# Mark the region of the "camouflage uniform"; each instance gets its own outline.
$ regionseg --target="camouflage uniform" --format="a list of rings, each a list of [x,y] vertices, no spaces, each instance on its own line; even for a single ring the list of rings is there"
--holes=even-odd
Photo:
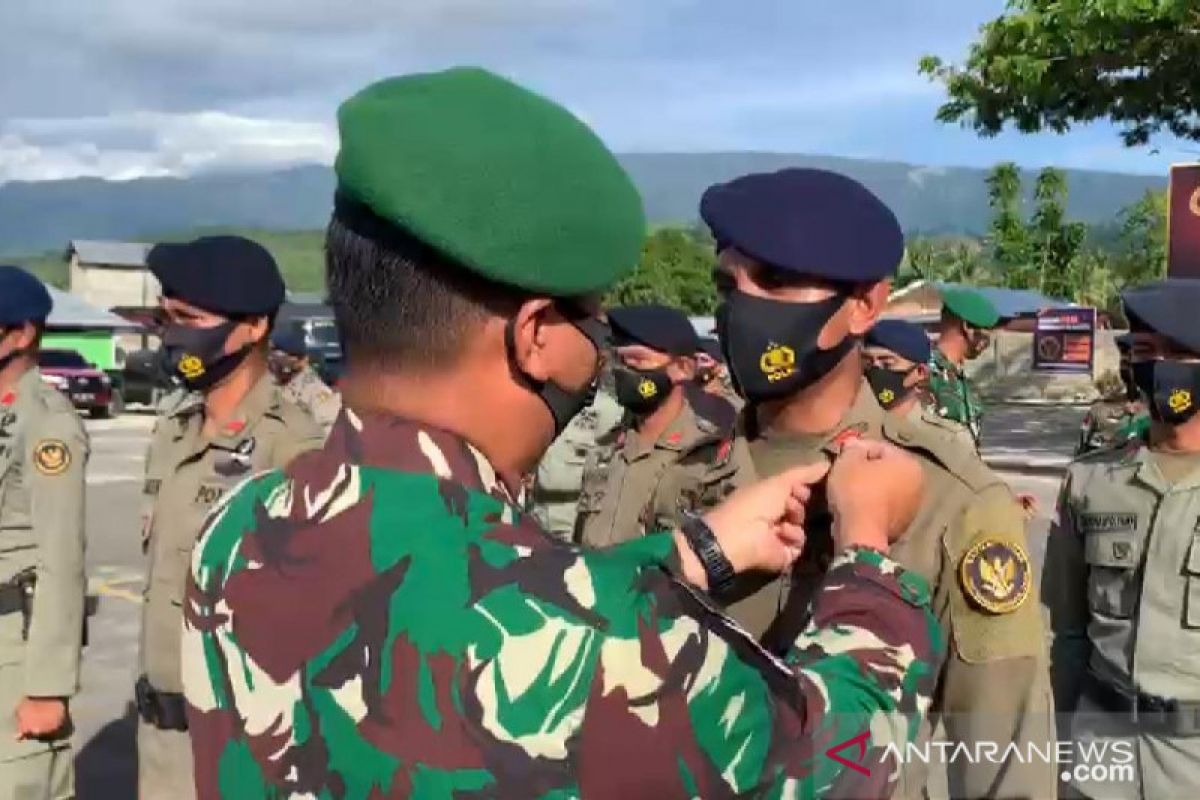
[[[138,732],[139,790],[142,800],[181,800],[193,794],[188,736],[182,729],[180,659],[181,605],[190,555],[205,518],[221,497],[250,475],[288,463],[297,453],[320,446],[323,435],[306,411],[284,400],[273,377],[265,373],[238,406],[236,417],[212,438],[203,435],[204,397],[198,393],[177,393],[178,406],[157,419],[148,449],[143,494],[143,543],[148,559],[140,648],[140,670],[137,694],[141,719]]]
[[[650,532],[675,529],[682,521],[682,513],[709,509],[753,476],[753,467],[744,444],[733,437],[737,411],[720,397],[697,390],[689,392],[679,413],[654,443],[642,443],[628,420],[601,438],[589,456],[583,479],[575,537],[577,542],[596,548],[629,540]]]
[[[939,415],[962,424],[968,427],[977,445],[980,439],[983,414],[982,404],[962,370],[947,359],[937,347],[933,348],[929,366],[930,370],[929,389],[933,398],[934,408]]]
[[[1031,744],[1043,749],[1054,740],[1053,707],[1048,678],[1048,664],[1033,567],[1029,559],[1023,512],[1002,480],[985,466],[972,444],[967,443],[962,426],[925,410],[913,418],[883,412],[865,379],[858,397],[839,425],[824,436],[790,436],[769,430],[751,437],[750,448],[759,476],[774,475],[790,467],[832,457],[846,440],[857,437],[887,440],[912,452],[920,458],[926,478],[925,498],[914,522],[891,550],[895,560],[931,582],[938,621],[950,632],[951,653],[941,668],[931,713],[943,720],[948,740],[974,747],[976,742],[999,742],[1002,749],[1011,741],[1024,750]],[[805,554],[792,570],[790,591],[784,579],[773,581],[756,594],[732,606],[730,613],[775,650],[805,622],[807,602],[824,572],[822,546],[829,543],[829,519],[815,504],[807,515],[808,543]],[[1052,764],[1008,759],[1003,764],[958,760],[949,766],[949,783],[952,797],[1044,798],[1054,796],[1058,774]],[[926,770],[912,759],[903,769],[897,796],[918,797],[925,793]],[[998,561],[1008,580],[990,581],[986,569]]]
[[[599,438],[609,432],[622,420],[623,409],[609,393],[600,390],[592,404],[576,416],[546,452],[539,464],[530,496],[533,515],[545,530],[565,540],[570,540],[574,532],[585,465]]]
[[[341,408],[340,395],[326,384],[310,365],[305,365],[281,387],[282,397],[308,411],[324,432],[328,433]]]
[[[58,391],[44,384],[36,367],[25,372],[13,390],[0,399],[0,576],[6,608],[0,616],[0,797],[63,800],[74,796],[69,725],[50,739],[17,741],[15,711],[23,697],[71,698],[79,689],[86,583],[84,570],[85,470],[90,445],[82,423],[69,401]],[[16,577],[32,571],[37,578],[31,601],[12,602],[26,591]],[[22,607],[28,602],[28,620]]]
[[[661,533],[595,552],[556,541],[522,513],[486,458],[459,437],[394,417],[344,411],[324,448],[250,482],[225,500],[195,550],[185,607],[184,678],[201,797],[247,800],[288,795],[314,797],[704,797],[886,796],[893,770],[880,745],[910,737],[927,702],[941,634],[927,607],[926,583],[876,552],[851,548],[834,561],[810,625],[776,661],[667,570],[675,552],[673,536]],[[821,754],[848,740],[866,745],[863,774]]]
[[[1122,740],[1132,744],[1135,778],[1076,785],[1089,796],[1141,798],[1190,797],[1200,796],[1200,453],[1162,456],[1135,439],[1122,448],[1102,450],[1083,457],[1069,466],[1060,497],[1058,517],[1048,537],[1043,596],[1051,618],[1054,691],[1061,712],[1074,714],[1070,734],[1085,747]]]
[[[1089,410],[1082,424],[1079,441],[1075,453],[1077,457],[1097,450],[1122,446],[1131,439],[1145,439],[1149,432],[1150,420],[1148,413],[1139,409],[1125,399],[1103,399],[1095,402]]]

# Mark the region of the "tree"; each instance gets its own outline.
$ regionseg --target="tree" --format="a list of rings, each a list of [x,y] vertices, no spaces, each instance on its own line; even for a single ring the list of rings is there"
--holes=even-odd
[[[653,231],[644,244],[639,264],[633,273],[618,284],[608,296],[609,305],[622,305],[648,303],[661,303],[682,309],[691,315],[710,315],[716,306],[716,294],[712,274],[716,261],[712,244],[698,239],[697,231],[665,227]]]
[[[1084,265],[1077,260],[1087,233],[1086,225],[1076,222],[1068,222],[1065,217],[1067,190],[1065,176],[1059,169],[1047,168],[1038,175],[1035,192],[1035,210],[1028,230],[1034,255],[1038,290],[1047,296],[1069,298],[1084,284]]]
[[[1001,275],[1003,284],[1013,288],[1030,288],[1036,283],[1036,272],[1031,260],[1029,236],[1021,212],[1021,180],[1018,166],[1010,161],[996,165],[986,180],[989,196],[989,204],[993,211],[993,217],[989,227],[989,239],[993,260]]]
[[[1140,145],[1162,130],[1187,139],[1200,140],[1200,86],[1194,66],[1200,61],[1200,6],[1193,0],[1010,0],[1005,14],[984,25],[961,66],[949,65],[929,54],[920,60],[919,71],[945,84],[950,99],[936,113],[940,121],[966,123],[982,135],[994,135],[1010,123],[1023,132],[1052,131],[1062,133],[1074,124],[1106,118],[1120,125],[1126,145]]]
[[[1125,285],[1139,284],[1166,276],[1168,242],[1167,238],[1168,198],[1166,192],[1148,191],[1141,199],[1121,212],[1121,226],[1118,241],[1118,252],[1115,264],[1119,279]]]

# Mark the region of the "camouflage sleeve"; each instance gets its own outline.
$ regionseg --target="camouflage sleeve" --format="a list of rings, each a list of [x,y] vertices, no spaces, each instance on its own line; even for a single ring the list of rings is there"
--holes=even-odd
[[[549,543],[538,527],[489,496],[453,488],[430,475],[372,475],[359,469],[338,474],[314,517],[296,522],[316,493],[293,499],[290,481],[275,472],[249,482],[218,510],[196,549],[185,604],[184,679],[200,798],[256,798],[289,794],[376,796],[620,797],[757,797],[886,796],[895,771],[886,748],[908,741],[928,703],[942,643],[924,582],[873,551],[851,550],[836,561],[815,604],[813,624],[796,641],[786,662],[775,660],[662,567],[675,548],[670,534],[655,534],[599,551]]]
[[[1062,713],[1071,713],[1075,708],[1081,691],[1082,681],[1090,655],[1090,642],[1086,633],[1089,618],[1088,597],[1088,572],[1083,538],[1076,525],[1071,500],[1072,475],[1069,469],[1060,491],[1055,518],[1048,536],[1043,574],[1042,597],[1048,615],[1050,632],[1051,681],[1057,708]]]

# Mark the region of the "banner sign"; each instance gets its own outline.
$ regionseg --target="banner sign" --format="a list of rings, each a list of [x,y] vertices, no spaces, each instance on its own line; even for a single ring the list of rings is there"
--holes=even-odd
[[[1059,374],[1091,374],[1093,370],[1097,313],[1095,308],[1071,307],[1069,308],[1047,309],[1038,312],[1033,340],[1033,367],[1035,371]]]

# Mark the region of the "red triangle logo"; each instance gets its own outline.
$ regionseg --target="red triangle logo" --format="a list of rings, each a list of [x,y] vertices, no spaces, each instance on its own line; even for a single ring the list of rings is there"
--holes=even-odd
[[[867,749],[867,741],[870,734],[869,730],[861,733],[827,750],[825,754],[832,759],[840,764],[866,776],[870,776],[870,770],[862,765],[861,761],[865,757]],[[858,751],[856,759],[852,761],[841,755],[841,751],[856,745]]]

